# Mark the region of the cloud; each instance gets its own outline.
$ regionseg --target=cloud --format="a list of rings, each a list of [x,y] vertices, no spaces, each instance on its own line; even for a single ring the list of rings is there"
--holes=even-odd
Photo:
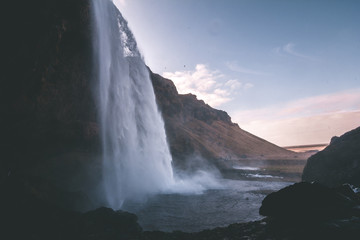
[[[355,111],[353,112],[337,112],[304,117],[285,119],[280,119],[272,121],[263,120],[250,122],[247,124],[239,125],[244,129],[254,134],[280,146],[288,146],[312,144],[316,144],[329,143],[331,138],[334,136],[339,136],[355,128],[360,126],[359,122],[360,116],[360,111]]]
[[[315,60],[315,58],[307,55],[305,55],[301,53],[296,50],[295,49],[296,44],[289,42],[291,43],[289,43],[285,45],[280,47],[276,47],[273,51],[279,55],[291,55],[297,57],[311,60]]]
[[[356,89],[347,91],[305,98],[290,102],[286,104],[273,106],[267,108],[235,112],[230,114],[235,122],[239,123],[240,127],[256,135],[282,146],[307,144],[328,143],[333,135],[340,135],[354,128],[360,126],[360,89]]]
[[[254,85],[250,83],[247,83],[244,85],[244,89],[249,89],[253,87]]]
[[[245,68],[241,66],[235,61],[230,61],[232,62],[226,62],[225,65],[231,70],[235,72],[244,73],[244,74],[257,75],[269,75],[269,74],[254,70],[246,68]]]
[[[242,87],[242,83],[237,80],[233,79],[228,81],[225,84],[225,86],[229,87],[232,91],[236,91],[234,90],[239,89]]]
[[[295,116],[304,115],[309,115],[329,113],[338,112],[344,112],[360,109],[360,90],[350,90],[348,91],[335,93],[305,98],[290,102],[285,106],[279,114],[286,116],[291,115]]]
[[[214,107],[220,106],[221,105],[232,100],[232,95],[236,94],[238,90],[243,89],[247,89],[253,86],[253,85],[249,83],[243,84],[237,80],[233,79],[226,81],[226,76],[219,71],[215,70],[211,70],[207,65],[203,64],[197,64],[194,70],[187,71],[165,72],[161,75],[164,77],[172,80],[176,86],[179,93],[184,94],[191,93],[196,95],[199,99],[203,100],[208,104]],[[223,83],[225,79],[226,83]]]

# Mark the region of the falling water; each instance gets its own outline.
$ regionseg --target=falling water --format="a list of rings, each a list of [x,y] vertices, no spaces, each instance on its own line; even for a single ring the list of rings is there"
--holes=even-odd
[[[98,80],[99,104],[103,152],[103,169],[105,196],[111,208],[120,208],[124,200],[131,199],[137,199],[147,194],[162,191],[174,183],[171,162],[171,157],[167,143],[163,120],[156,106],[155,97],[148,71],[140,54],[135,40],[127,25],[126,21],[110,0],[92,0],[93,15],[95,31],[94,37],[95,67]]]

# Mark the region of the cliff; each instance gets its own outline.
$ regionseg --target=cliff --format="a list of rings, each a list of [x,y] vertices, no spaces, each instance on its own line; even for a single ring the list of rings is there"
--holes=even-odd
[[[1,75],[2,82],[1,93],[1,107],[2,147],[1,176],[8,175],[10,171],[14,173],[65,154],[78,152],[82,153],[99,152],[97,118],[97,112],[93,94],[91,43],[90,5],[88,0],[39,0],[35,1],[7,1],[3,6],[7,22],[3,33],[6,37],[5,50],[1,55],[5,61]]]
[[[309,158],[303,172],[302,179],[304,181],[316,181],[328,186],[334,186],[346,183],[352,184],[360,187],[360,127],[350,131],[339,137],[333,137],[329,146]]]

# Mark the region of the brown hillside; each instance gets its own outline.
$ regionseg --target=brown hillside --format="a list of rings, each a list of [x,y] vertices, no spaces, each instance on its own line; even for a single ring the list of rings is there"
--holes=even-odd
[[[202,101],[197,99],[195,95],[189,94],[182,95],[178,93],[175,86],[172,81],[151,72],[151,77],[156,95],[159,108],[162,112],[165,123],[168,140],[170,144],[170,148],[176,164],[180,163],[189,157],[198,154],[210,160],[214,160],[217,165],[226,165],[226,161],[250,160],[253,159],[259,160],[280,159],[290,159],[294,158],[296,154],[290,151],[284,149],[251,134],[241,129],[237,124],[232,122],[230,116],[224,111],[214,109]],[[215,161],[221,159],[222,161]]]

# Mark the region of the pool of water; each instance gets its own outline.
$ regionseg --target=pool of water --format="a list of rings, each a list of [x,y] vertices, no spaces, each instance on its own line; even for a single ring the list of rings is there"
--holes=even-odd
[[[150,197],[145,201],[141,203],[137,202],[125,202],[122,209],[134,213],[138,216],[140,225],[146,230],[153,230],[170,231],[179,230],[189,232],[193,232],[216,227],[226,226],[233,223],[253,221],[263,218],[259,215],[258,211],[265,196],[271,192],[276,191],[292,183],[287,182],[265,181],[220,180],[220,187],[206,190],[198,194],[161,194]]]

